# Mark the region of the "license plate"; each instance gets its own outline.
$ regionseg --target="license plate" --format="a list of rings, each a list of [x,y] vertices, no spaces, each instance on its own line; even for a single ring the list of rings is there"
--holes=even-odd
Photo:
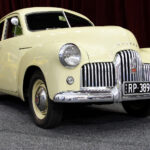
[[[137,95],[140,94],[146,93],[150,94],[150,82],[124,82],[124,95],[137,94]]]

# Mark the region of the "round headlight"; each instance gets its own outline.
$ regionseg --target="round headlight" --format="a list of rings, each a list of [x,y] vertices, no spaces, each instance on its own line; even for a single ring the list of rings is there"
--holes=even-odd
[[[72,44],[66,44],[62,46],[59,53],[59,57],[60,61],[64,66],[69,67],[76,67],[80,62],[81,58],[81,54],[79,49],[76,45]]]

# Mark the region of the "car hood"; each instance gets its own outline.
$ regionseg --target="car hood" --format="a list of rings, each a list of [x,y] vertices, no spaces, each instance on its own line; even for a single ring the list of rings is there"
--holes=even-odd
[[[102,61],[113,61],[114,58],[116,54],[119,50],[130,49],[137,49],[138,45],[136,40],[133,34],[129,31],[123,28],[115,26],[107,26],[103,27],[85,27],[75,28],[59,29],[39,32],[41,36],[43,33],[45,36],[45,32],[47,37],[50,37],[49,42],[50,43],[52,44],[57,43],[57,46],[59,46],[59,48],[63,45],[67,43],[73,43],[77,45],[80,48],[81,52],[84,51],[87,53],[89,61],[91,62]]]

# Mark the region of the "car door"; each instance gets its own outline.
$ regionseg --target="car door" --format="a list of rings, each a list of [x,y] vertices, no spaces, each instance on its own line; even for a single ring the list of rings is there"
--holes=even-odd
[[[17,77],[19,63],[20,59],[20,53],[19,48],[22,44],[23,38],[23,34],[22,29],[20,23],[16,26],[11,23],[11,19],[14,18],[14,17],[19,19],[19,17],[17,16],[12,16],[8,18],[7,18],[5,22],[5,28],[3,31],[3,37],[0,43],[0,81],[0,89],[12,92],[17,92],[18,75]]]

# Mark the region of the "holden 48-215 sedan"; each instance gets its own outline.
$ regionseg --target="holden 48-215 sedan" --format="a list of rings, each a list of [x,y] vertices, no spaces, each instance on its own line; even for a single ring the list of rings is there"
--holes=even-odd
[[[44,128],[50,128],[54,127],[60,123],[62,118],[64,103],[104,103],[122,103],[124,108],[129,114],[137,116],[146,116],[149,110],[150,92],[150,49],[146,48],[140,49],[134,35],[129,31],[120,27],[114,26],[108,26],[100,27],[96,26],[86,17],[78,13],[64,9],[58,8],[29,8],[13,12],[4,17],[0,21],[0,91],[4,93],[19,97],[24,101],[28,101],[29,103],[33,118],[37,125]]]

